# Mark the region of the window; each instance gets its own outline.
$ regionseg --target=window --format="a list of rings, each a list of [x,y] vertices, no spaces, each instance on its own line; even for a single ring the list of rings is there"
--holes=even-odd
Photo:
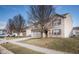
[[[60,25],[61,23],[61,19],[56,19],[53,23],[52,21],[53,25]]]
[[[61,19],[58,20],[58,25],[62,24],[61,23]]]
[[[56,29],[52,31],[52,34],[55,35],[61,35],[61,29]]]

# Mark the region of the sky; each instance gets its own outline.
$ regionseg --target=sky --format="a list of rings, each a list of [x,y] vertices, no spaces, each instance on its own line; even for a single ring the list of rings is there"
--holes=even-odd
[[[6,28],[5,27],[8,21],[8,19],[12,18],[17,15],[20,14],[23,16],[27,23],[28,18],[27,14],[28,6],[20,5],[3,5],[5,6],[1,5],[0,6],[0,29]],[[59,14],[61,14],[70,13],[72,18],[73,23],[73,27],[78,26],[79,26],[79,19],[78,21],[79,17],[79,5],[55,5],[55,12]]]

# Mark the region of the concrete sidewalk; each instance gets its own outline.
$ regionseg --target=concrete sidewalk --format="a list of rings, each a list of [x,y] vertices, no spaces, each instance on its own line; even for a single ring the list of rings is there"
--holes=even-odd
[[[25,48],[31,49],[35,51],[44,53],[49,54],[68,54],[65,52],[63,52],[50,49],[41,47],[36,46],[24,43],[17,42],[13,41],[9,41],[10,43],[15,44],[21,46]]]

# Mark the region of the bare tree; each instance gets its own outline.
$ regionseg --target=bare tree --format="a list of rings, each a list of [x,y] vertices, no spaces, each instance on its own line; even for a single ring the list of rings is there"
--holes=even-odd
[[[14,32],[14,27],[13,20],[11,19],[9,19],[7,24],[6,29],[9,34],[12,34],[13,30]]]
[[[55,10],[53,6],[49,5],[32,5],[31,7],[30,5],[30,9],[29,12],[30,10],[29,15],[29,23],[30,21],[33,25],[37,26],[36,25],[38,26],[39,24],[41,35],[41,37],[43,37],[43,33],[44,31],[47,37],[47,35],[48,31],[46,26],[45,26],[48,21],[49,23],[50,19],[50,15],[55,13]]]
[[[13,19],[15,28],[15,32],[19,33],[18,34],[18,36],[21,32],[25,31],[25,28],[26,26],[24,18],[20,15],[20,14],[16,16],[15,15]]]

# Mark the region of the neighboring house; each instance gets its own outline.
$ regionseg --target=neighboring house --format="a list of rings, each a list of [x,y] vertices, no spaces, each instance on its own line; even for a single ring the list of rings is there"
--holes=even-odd
[[[26,31],[23,31],[18,34],[17,32],[13,32],[12,35],[19,36],[26,36]]]
[[[72,36],[79,36],[79,27],[73,27],[73,32]]]
[[[6,29],[0,29],[0,36],[26,36],[26,31],[23,31],[19,33],[19,35],[15,32],[14,32],[11,34],[8,33]]]
[[[0,35],[6,34],[6,30],[4,29],[0,29]]]
[[[60,37],[67,38],[71,36],[73,26],[72,25],[72,19],[70,14],[66,13],[67,14],[60,15],[58,14],[54,15],[52,19],[50,19],[50,21],[46,24],[48,31],[48,37]],[[41,35],[40,31],[37,27],[31,26],[30,27],[26,29],[27,36],[28,35],[29,35],[33,37],[40,37]],[[43,34],[43,37],[45,37],[45,34]]]
[[[0,37],[4,37],[8,35],[6,35],[6,30],[4,29],[0,29]]]

